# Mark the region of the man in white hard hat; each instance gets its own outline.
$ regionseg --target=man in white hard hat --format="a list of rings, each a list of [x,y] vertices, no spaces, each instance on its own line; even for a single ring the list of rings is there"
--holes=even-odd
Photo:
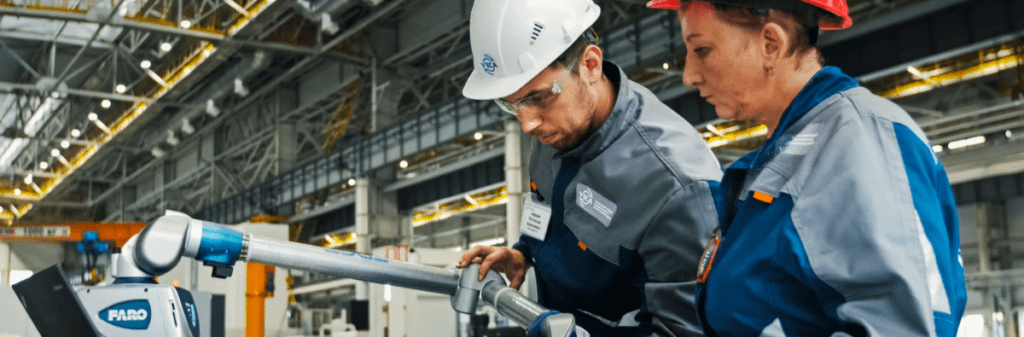
[[[532,196],[526,200],[520,240],[513,248],[475,247],[464,254],[458,264],[460,268],[479,262],[481,279],[490,268],[505,273],[514,289],[521,285],[530,266],[536,270],[539,302],[549,308],[574,314],[577,324],[596,336],[700,336],[693,303],[697,264],[704,246],[717,224],[717,212],[713,198],[722,175],[720,165],[695,129],[648,90],[627,78],[619,67],[605,60],[591,28],[601,10],[590,0],[477,0],[471,13],[470,32],[475,68],[462,92],[470,99],[493,100],[503,109],[519,118],[523,131],[537,137],[530,165]]]

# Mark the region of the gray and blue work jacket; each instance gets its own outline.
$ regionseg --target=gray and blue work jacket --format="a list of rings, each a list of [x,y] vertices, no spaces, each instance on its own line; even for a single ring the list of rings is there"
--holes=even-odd
[[[551,207],[550,223],[543,241],[523,234],[514,248],[523,253],[536,271],[540,303],[552,309],[574,314],[577,324],[596,336],[701,336],[694,306],[695,270],[704,246],[717,224],[717,212],[713,198],[722,174],[721,166],[694,127],[665,105],[647,89],[632,81],[613,63],[604,62],[604,73],[618,90],[615,105],[607,121],[569,150],[560,151],[537,142],[531,158],[530,178],[536,185],[535,196]]]
[[[720,189],[726,195],[721,206],[722,240],[713,258],[706,282],[697,287],[698,310],[707,336],[955,336],[966,304],[966,291],[959,248],[959,227],[953,194],[942,165],[935,156],[923,132],[902,108],[873,94],[835,67],[825,67],[809,81],[782,116],[779,124],[766,144],[728,167]]]

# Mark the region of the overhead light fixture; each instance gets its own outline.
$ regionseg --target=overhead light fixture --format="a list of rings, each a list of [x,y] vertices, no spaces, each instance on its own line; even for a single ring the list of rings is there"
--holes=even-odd
[[[63,157],[58,149],[54,149],[51,151],[51,155],[63,164],[64,166],[69,167],[72,165]]]
[[[399,167],[403,169],[407,168],[408,166],[408,162],[405,160],[401,160],[399,163]]]
[[[962,148],[981,144],[985,143],[986,139],[985,136],[978,136],[969,138],[950,142],[947,146],[950,150],[954,150]]]
[[[19,188],[15,188],[14,190],[14,194],[20,196],[22,192]]]
[[[166,153],[161,149],[159,147],[155,147],[151,150],[151,154],[156,158],[160,158],[164,157]]]
[[[212,99],[208,99],[206,105],[206,107],[205,112],[212,117],[216,117],[220,114],[220,109],[216,107],[213,100]]]
[[[188,20],[182,20],[180,23],[181,28],[188,29],[191,27],[192,23]]]
[[[464,196],[464,198],[465,200],[474,206],[479,206],[479,203],[469,195],[468,194]]]
[[[91,112],[87,115],[88,119],[88,120],[92,121],[96,126],[104,132],[108,134],[112,133],[111,132],[109,128],[101,121],[99,120],[97,115],[95,113]]]
[[[49,166],[47,162],[43,161],[42,160],[39,164],[39,168],[42,170],[46,170],[48,167]]]
[[[321,25],[320,30],[327,33],[330,35],[334,35],[340,28],[339,25],[332,20],[328,12],[322,12],[320,20]]]
[[[669,63],[663,63],[663,68],[664,70],[668,70],[670,66]]]
[[[191,125],[187,118],[184,118],[182,122],[181,131],[182,129],[183,134],[188,135],[190,135],[195,132],[195,128]]]
[[[932,80],[930,76],[923,73],[920,70],[913,66],[908,66],[907,71],[915,77],[919,79],[927,82],[931,84],[939,84]]]
[[[70,146],[70,142],[67,140],[63,140],[60,142],[60,146],[65,149],[66,149]]]
[[[172,47],[171,43],[167,42],[162,42],[160,45],[160,50],[163,52],[169,52],[172,48]]]
[[[473,138],[474,136],[474,139],[479,141],[480,140],[483,138],[483,134],[480,132],[475,132]]]
[[[1011,130],[1007,130],[1005,131],[1005,135],[1007,138],[1011,138],[1013,134]]]
[[[356,180],[352,178],[351,177],[348,181],[348,185],[350,186],[354,186],[356,184]]]
[[[124,93],[127,89],[125,85],[121,84],[117,84],[115,88],[115,91],[118,93]]]
[[[51,92],[51,98],[53,98],[55,99],[60,97],[60,92],[56,91],[52,91],[54,92]]]
[[[79,137],[81,135],[81,131],[80,130],[76,128],[71,130],[71,136],[75,138]]]
[[[150,68],[152,64],[151,61],[147,60],[142,60],[140,63],[140,67],[143,69],[148,69]]]
[[[245,86],[241,78],[235,78],[234,81],[234,93],[241,97],[246,97],[249,93],[249,91]]]
[[[33,180],[32,181],[33,177],[31,173],[27,174],[23,180],[23,182],[26,184],[31,184]]]
[[[933,152],[938,153],[943,151],[943,149],[942,145],[933,145],[932,148]]]
[[[908,72],[916,77],[920,78],[921,79],[927,79],[927,77],[915,67],[913,66],[908,66],[907,69]]]
[[[174,146],[179,145],[180,141],[175,135],[173,130],[167,130],[168,136],[167,140],[166,140],[169,145]]]
[[[712,124],[708,124],[705,128],[713,134],[718,136],[722,136],[725,134],[724,133]]]
[[[108,108],[112,105],[111,104],[110,100],[106,99],[103,99],[100,104],[102,108]]]

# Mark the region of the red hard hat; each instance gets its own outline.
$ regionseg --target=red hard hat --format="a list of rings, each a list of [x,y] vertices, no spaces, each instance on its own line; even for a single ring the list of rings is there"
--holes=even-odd
[[[852,25],[852,20],[849,15],[849,11],[846,0],[800,0],[800,1],[819,8],[834,15],[836,17],[830,18],[823,16],[820,21],[820,28],[826,30],[836,30],[848,28]],[[647,3],[648,8],[676,10],[680,5],[680,0],[653,0]]]

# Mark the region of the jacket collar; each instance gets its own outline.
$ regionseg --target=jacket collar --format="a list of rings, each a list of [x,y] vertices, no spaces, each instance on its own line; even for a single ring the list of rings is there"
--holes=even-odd
[[[639,103],[638,95],[633,89],[637,84],[628,79],[620,67],[609,61],[603,61],[603,72],[617,91],[615,104],[608,118],[600,127],[585,134],[577,145],[568,149],[557,151],[553,157],[558,158],[570,156],[589,158],[595,157],[613,144],[629,127],[639,116]]]
[[[815,107],[828,98],[843,91],[859,86],[857,81],[844,73],[838,68],[831,66],[826,66],[816,73],[801,90],[788,107],[781,117],[777,126],[767,143],[763,145],[757,150],[746,155],[728,167],[730,168],[747,169],[754,167],[759,167],[774,157],[776,147],[786,145],[778,143],[781,137],[790,127],[803,118]]]

